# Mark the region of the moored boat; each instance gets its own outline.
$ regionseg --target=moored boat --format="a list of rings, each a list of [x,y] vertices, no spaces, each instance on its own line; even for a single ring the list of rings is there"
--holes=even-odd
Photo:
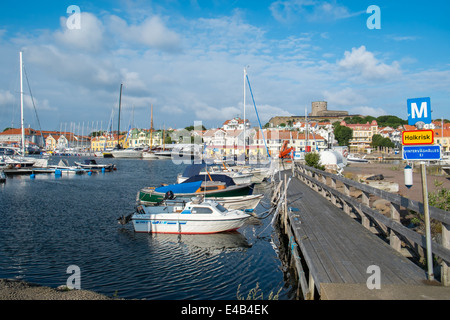
[[[253,211],[264,197],[263,193],[254,195],[249,195],[226,197],[208,197],[208,200],[216,201],[228,209],[233,209],[249,211]],[[165,205],[177,205],[186,203],[192,200],[192,197],[174,196],[174,199],[170,200],[166,199],[161,202]],[[139,199],[139,194],[138,192],[137,203],[141,205],[158,205],[158,203],[151,202],[147,202]],[[198,195],[195,197],[203,197],[203,195]]]
[[[367,163],[370,161],[367,159],[365,159],[365,156],[363,157],[358,156],[354,154],[349,154],[347,157],[347,162],[354,163]]]
[[[143,152],[143,148],[127,148],[125,149],[115,149],[110,152],[114,158],[142,158]]]
[[[200,179],[196,180],[197,175],[182,183],[169,185],[156,188],[149,187],[139,190],[137,196],[137,201],[147,204],[156,204],[169,197],[193,197],[201,194],[207,198],[214,197],[232,197],[250,195],[253,193],[253,188],[254,184],[248,184],[236,185],[231,178],[227,177],[230,180],[224,181],[201,180],[205,178],[200,176]]]
[[[243,226],[246,220],[252,216],[241,210],[228,210],[217,202],[209,200],[194,200],[189,202],[184,206],[138,206],[135,213],[128,219],[124,217],[118,219],[120,223],[125,224],[131,219],[135,232],[156,233],[195,234],[209,234],[235,230]]]
[[[95,159],[87,159],[83,161],[85,162],[79,162],[75,161],[74,164],[83,169],[96,170],[101,170],[110,171],[114,169],[115,167],[115,165],[110,163],[108,164],[103,164],[97,163]]]

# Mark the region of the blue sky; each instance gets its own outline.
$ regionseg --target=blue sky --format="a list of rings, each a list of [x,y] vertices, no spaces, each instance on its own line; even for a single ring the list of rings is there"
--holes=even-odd
[[[10,126],[19,127],[19,51],[23,51],[25,68],[42,128],[50,130],[69,129],[70,123],[96,129],[105,129],[114,109],[117,124],[120,83],[123,83],[121,130],[130,125],[146,128],[150,126],[150,109],[153,104],[154,128],[185,127],[201,120],[206,127],[220,127],[225,120],[243,115],[243,69],[248,65],[248,73],[259,114],[263,124],[276,115],[304,115],[306,108],[310,113],[312,101],[326,100],[330,110],[346,110],[351,114],[379,116],[389,114],[407,119],[406,102],[408,98],[431,97],[432,119],[450,118],[450,42],[449,1],[325,0],[224,1],[220,0],[162,1],[47,1],[9,1],[1,4],[0,12],[0,129]],[[34,128],[38,126],[28,88],[25,81],[25,123]],[[372,13],[365,12],[370,5],[379,6],[381,29],[369,29],[366,24]],[[70,5],[77,5],[81,12],[79,29],[68,29],[67,20],[74,17],[66,11]],[[251,98],[247,88],[246,113],[253,125],[258,125]]]

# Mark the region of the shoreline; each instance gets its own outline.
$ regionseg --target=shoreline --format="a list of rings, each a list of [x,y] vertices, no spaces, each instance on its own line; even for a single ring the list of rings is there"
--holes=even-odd
[[[59,289],[39,285],[39,284],[30,283],[22,280],[8,279],[0,279],[0,300],[119,300],[98,293],[86,290],[71,290],[64,286]]]

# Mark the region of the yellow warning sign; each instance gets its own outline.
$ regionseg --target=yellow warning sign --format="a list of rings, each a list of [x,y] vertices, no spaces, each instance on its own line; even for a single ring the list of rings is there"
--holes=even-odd
[[[434,134],[433,130],[414,130],[410,131],[403,131],[402,136],[402,144],[405,145],[416,145],[433,144],[434,142]]]

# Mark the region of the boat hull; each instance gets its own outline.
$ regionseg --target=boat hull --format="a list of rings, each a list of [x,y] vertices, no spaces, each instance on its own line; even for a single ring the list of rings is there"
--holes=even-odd
[[[239,185],[231,186],[225,189],[221,190],[208,191],[204,192],[186,193],[175,193],[175,196],[180,197],[194,197],[202,194],[205,198],[216,197],[236,197],[240,196],[251,195],[253,191],[253,184],[248,184],[246,185]],[[153,189],[145,188],[138,192],[136,200],[142,204],[149,205],[155,204],[161,202],[164,198],[166,194],[161,192],[157,192]]]
[[[243,226],[248,217],[242,217],[228,218],[220,220],[210,220],[190,219],[184,218],[182,214],[173,214],[176,217],[162,217],[157,215],[145,214],[143,215],[136,215],[133,219],[133,225],[135,232],[146,233],[158,233],[181,234],[210,234],[235,230]],[[170,216],[171,214],[167,214],[166,216]]]
[[[141,151],[130,151],[130,152],[121,150],[123,151],[112,151],[111,154],[114,158],[142,158],[143,154],[143,152]]]

